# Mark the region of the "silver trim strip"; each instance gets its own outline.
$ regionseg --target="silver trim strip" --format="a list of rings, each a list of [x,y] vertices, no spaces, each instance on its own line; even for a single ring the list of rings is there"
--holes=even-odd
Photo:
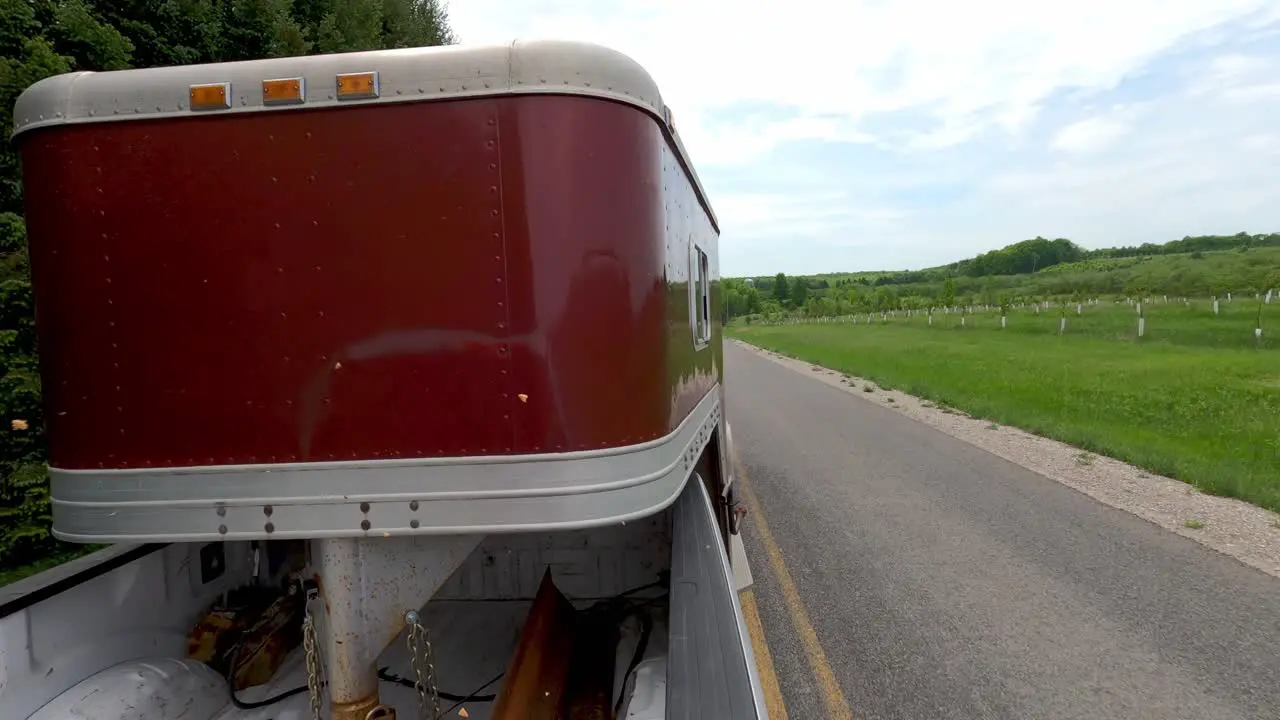
[[[740,533],[730,536],[731,549],[740,549],[746,583],[739,587],[736,569],[729,550],[725,550],[723,566],[733,589],[733,606],[735,617],[748,659],[748,671],[753,698],[759,720],[768,720],[768,711],[753,645],[741,605],[740,593],[750,588],[753,583],[753,577],[751,573],[743,539]],[[723,449],[726,465],[728,481],[724,490],[726,496],[736,479],[733,472],[733,464],[736,456],[733,452],[733,440],[731,426],[726,419],[724,425],[725,440],[727,447]],[[708,508],[713,524],[718,525],[708,497]],[[704,486],[703,495],[707,494]]]
[[[657,440],[626,447],[555,454],[391,460],[108,470],[50,469],[54,536],[73,542],[168,542],[544,531],[586,528],[626,521],[656,513],[674,501],[722,418],[718,385],[711,389],[675,431]]]
[[[736,625],[738,630],[738,639],[743,649],[747,667],[748,677],[758,720],[768,720],[768,712],[753,646],[746,622],[729,557],[727,549],[723,544],[716,542],[719,568],[730,590],[730,600]],[[716,518],[713,503],[703,481],[699,480],[696,484],[703,499],[702,505],[710,523],[710,527],[715,529],[716,538],[720,537],[720,527]]]
[[[13,138],[32,129],[61,125],[179,117],[184,118],[230,115],[248,112],[283,112],[339,106],[468,98],[518,94],[568,94],[606,99],[631,105],[650,114],[670,138],[714,226],[719,229],[718,220],[654,80],[644,68],[626,54],[593,43],[557,40],[519,40],[499,45],[463,45],[395,49],[103,72],[73,72],[46,78],[28,87],[15,102]],[[264,104],[261,82],[265,79],[302,77],[308,93],[304,104]],[[340,74],[377,71],[378,97],[355,102],[337,99],[336,84]],[[190,85],[230,83],[229,109],[194,113],[188,110]]]

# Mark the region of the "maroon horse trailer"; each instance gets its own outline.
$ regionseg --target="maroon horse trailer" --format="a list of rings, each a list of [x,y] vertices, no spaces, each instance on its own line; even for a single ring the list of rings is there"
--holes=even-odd
[[[737,594],[743,566],[724,402],[717,221],[656,85],[642,67],[618,52],[584,43],[543,41],[367,52],[58,76],[34,84],[17,100],[14,136],[22,161],[50,461],[54,534],[108,548],[0,590],[0,707],[4,718],[121,720],[441,717],[498,718],[765,718],[766,713]]]

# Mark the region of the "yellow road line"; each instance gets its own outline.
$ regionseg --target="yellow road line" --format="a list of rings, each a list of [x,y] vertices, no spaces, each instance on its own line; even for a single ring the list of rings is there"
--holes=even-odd
[[[769,720],[788,720],[788,715],[784,704],[780,687],[752,590],[746,589],[739,594],[740,603],[751,640],[768,714]]]
[[[740,460],[734,451],[732,460],[738,484],[747,503],[750,514],[780,586],[784,601],[794,628],[800,640],[812,671],[822,692],[829,720],[852,720],[853,715],[840,687],[807,613],[797,587],[787,568],[780,549],[769,528],[759,502],[750,486],[750,482]]]

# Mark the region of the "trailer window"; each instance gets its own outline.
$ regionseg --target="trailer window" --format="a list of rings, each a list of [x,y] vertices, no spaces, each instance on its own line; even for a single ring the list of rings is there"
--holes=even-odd
[[[709,268],[709,263],[706,253],[700,248],[694,245],[694,271],[692,281],[692,299],[694,306],[694,329],[695,344],[700,345],[706,344],[711,340]]]

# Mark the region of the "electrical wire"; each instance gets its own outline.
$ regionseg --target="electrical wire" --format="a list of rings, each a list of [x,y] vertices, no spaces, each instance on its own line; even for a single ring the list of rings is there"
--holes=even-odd
[[[492,683],[492,681],[467,695],[460,695],[438,690],[437,694],[443,699],[450,701],[490,702],[496,699],[496,695],[476,695],[475,693]],[[378,679],[412,689],[417,689],[417,683],[406,678],[390,673],[389,668],[385,667],[377,670]]]
[[[487,688],[500,679],[505,675],[505,671],[500,673],[482,685],[478,686],[470,695],[459,700],[436,717],[436,720],[446,716],[462,705],[467,702],[478,701],[479,696],[478,693]]]
[[[291,689],[258,701],[244,701],[238,698],[234,679],[239,653],[242,647],[242,643],[238,643],[232,648],[226,676],[231,702],[237,709],[248,710],[258,709],[272,705],[288,698],[308,691],[309,688],[305,685]]]

